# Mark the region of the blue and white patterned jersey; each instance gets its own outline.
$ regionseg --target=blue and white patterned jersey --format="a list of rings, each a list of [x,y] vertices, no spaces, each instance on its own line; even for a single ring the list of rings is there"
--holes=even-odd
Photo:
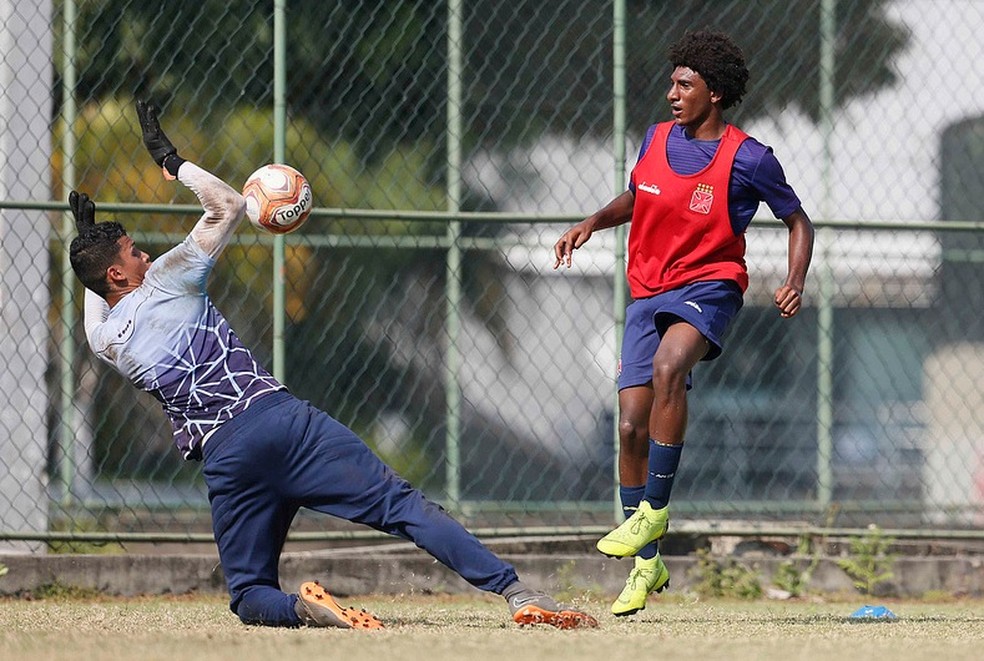
[[[175,445],[186,459],[200,459],[203,438],[223,423],[246,409],[260,396],[286,388],[257,362],[210,300],[205,290],[208,276],[215,263],[215,257],[206,252],[198,242],[206,244],[215,255],[222,250],[231,232],[224,224],[238,224],[241,214],[234,221],[209,213],[183,242],[154,261],[138,287],[121,298],[111,309],[101,297],[86,291],[86,331],[91,349],[140,389],[152,394],[160,401],[172,425]],[[204,170],[194,171],[185,163],[180,174],[196,176],[202,184]],[[216,182],[205,180],[205,190]]]

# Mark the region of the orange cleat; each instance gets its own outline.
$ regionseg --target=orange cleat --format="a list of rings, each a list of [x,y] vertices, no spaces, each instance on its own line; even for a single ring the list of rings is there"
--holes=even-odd
[[[591,628],[599,626],[597,620],[590,615],[562,604],[558,604],[554,599],[542,593],[527,593],[512,597],[509,601],[509,605],[513,613],[513,621],[522,626],[529,626],[543,624],[553,626],[560,629]]]
[[[295,610],[304,625],[311,627],[331,627],[349,629],[373,630],[385,628],[383,624],[377,617],[363,609],[356,609],[341,606],[316,580],[302,583],[299,590]]]

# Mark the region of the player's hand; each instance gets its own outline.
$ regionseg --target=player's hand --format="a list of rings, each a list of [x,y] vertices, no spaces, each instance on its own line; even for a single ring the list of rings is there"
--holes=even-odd
[[[176,155],[177,151],[161,128],[157,116],[157,108],[153,105],[139,99],[136,103],[136,109],[142,133],[143,141],[152,158],[158,166],[163,168],[165,159],[171,155]]]
[[[80,232],[87,228],[95,225],[95,204],[87,194],[72,190],[69,195],[69,204],[74,217],[77,230]]]
[[[581,247],[591,236],[593,232],[591,225],[586,220],[574,226],[564,233],[556,243],[554,247],[555,255],[555,263],[553,267],[555,270],[562,265],[570,268],[572,264],[572,258],[574,250]]]
[[[798,313],[802,304],[802,290],[791,286],[787,284],[777,289],[774,298],[775,305],[779,309],[781,317],[786,318],[792,317]]]

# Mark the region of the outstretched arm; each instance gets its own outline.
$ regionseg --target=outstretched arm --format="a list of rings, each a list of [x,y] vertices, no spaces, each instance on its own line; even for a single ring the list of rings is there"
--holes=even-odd
[[[206,254],[213,258],[218,256],[229,242],[244,214],[245,203],[241,195],[220,179],[202,168],[180,157],[175,148],[161,128],[157,116],[157,110],[153,105],[138,100],[136,107],[145,145],[155,162],[162,168],[165,178],[177,179],[195,193],[204,209],[204,213],[190,233],[192,238]]]
[[[191,231],[191,236],[204,252],[213,258],[218,256],[228,244],[244,215],[245,209],[245,201],[241,195],[220,179],[191,162],[186,162],[179,168],[178,179],[195,193],[204,209],[204,213]]]
[[[634,194],[631,190],[627,190],[615,198],[604,207],[584,220],[572,227],[563,234],[554,246],[555,258],[554,270],[563,264],[570,268],[572,264],[573,251],[586,243],[594,231],[614,227],[630,221],[634,205]]]
[[[782,220],[789,230],[788,251],[788,272],[784,284],[775,291],[774,303],[780,311],[781,317],[788,318],[797,314],[801,307],[806,277],[811,262],[815,234],[813,224],[801,207]]]
[[[86,288],[84,292],[83,319],[84,330],[88,343],[92,346],[92,334],[96,327],[105,321],[110,311],[110,307],[103,297]],[[72,190],[69,195],[69,205],[74,218],[76,227],[80,234],[95,227],[95,204],[87,194]]]

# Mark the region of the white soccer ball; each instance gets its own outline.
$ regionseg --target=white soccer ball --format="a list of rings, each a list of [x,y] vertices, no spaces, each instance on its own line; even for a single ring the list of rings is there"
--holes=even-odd
[[[246,214],[252,224],[258,229],[275,234],[284,234],[295,231],[306,221],[313,206],[313,198],[310,185],[305,177],[294,168],[284,164],[269,164],[261,167],[251,174],[244,185],[242,193],[246,204]]]

